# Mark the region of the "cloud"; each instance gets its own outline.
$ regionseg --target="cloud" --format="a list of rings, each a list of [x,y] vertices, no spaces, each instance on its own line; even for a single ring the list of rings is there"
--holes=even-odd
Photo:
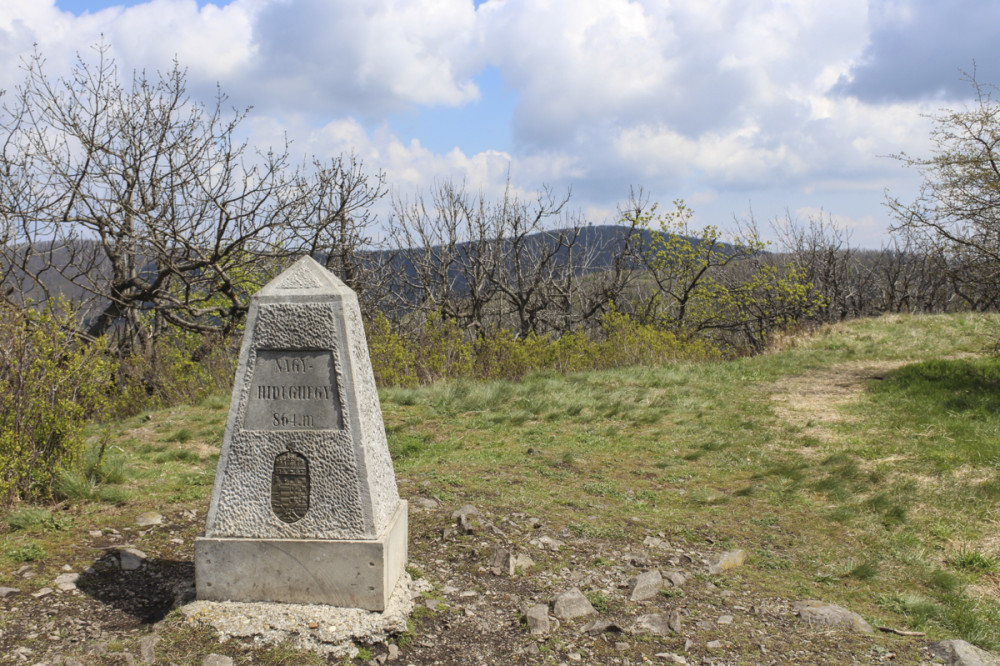
[[[959,70],[971,72],[975,61],[981,81],[996,82],[1000,79],[1000,42],[997,38],[997,27],[1000,23],[1000,3],[977,0],[873,0],[869,14],[871,39],[856,64],[832,89],[835,93],[855,96],[869,102],[942,98],[963,98],[969,96],[969,84],[963,80]]]

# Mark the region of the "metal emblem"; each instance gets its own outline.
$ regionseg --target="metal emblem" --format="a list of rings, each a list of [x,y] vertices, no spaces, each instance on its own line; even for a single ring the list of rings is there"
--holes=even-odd
[[[298,453],[286,451],[277,455],[274,462],[271,487],[271,506],[274,513],[282,522],[293,523],[302,519],[306,514],[309,508],[309,502],[310,482],[308,461],[304,456]]]

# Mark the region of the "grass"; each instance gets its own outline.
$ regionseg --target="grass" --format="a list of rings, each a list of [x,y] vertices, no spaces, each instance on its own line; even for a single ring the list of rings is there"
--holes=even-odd
[[[879,623],[928,632],[931,637],[963,638],[991,650],[1000,650],[1000,555],[996,516],[1000,491],[1000,361],[984,353],[1000,323],[998,316],[959,315],[919,317],[893,316],[851,322],[783,341],[783,348],[754,358],[569,374],[537,373],[519,382],[455,382],[380,391],[388,441],[403,496],[427,492],[447,504],[475,503],[498,515],[541,515],[548,526],[619,549],[634,548],[649,530],[682,547],[704,548],[706,543],[742,548],[753,555],[740,575],[763,594],[786,599],[818,597],[846,606]],[[103,460],[68,499],[73,520],[62,530],[54,509],[21,507],[3,517],[8,533],[0,535],[0,552],[11,564],[37,546],[44,553],[70,552],[75,532],[90,525],[125,528],[133,515],[149,510],[167,512],[207,506],[229,400],[216,396],[193,406],[170,409],[93,429],[94,445],[111,432]]]

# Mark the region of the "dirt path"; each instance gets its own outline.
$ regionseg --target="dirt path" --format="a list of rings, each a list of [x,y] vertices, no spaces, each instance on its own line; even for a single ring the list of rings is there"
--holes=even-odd
[[[857,399],[863,391],[867,380],[880,379],[888,373],[908,363],[908,361],[853,361],[832,366],[803,375],[784,377],[773,385],[772,401],[776,415],[786,423],[802,429],[802,433],[825,442],[833,441],[836,437],[833,427],[839,424],[850,422],[850,417],[840,408]]]

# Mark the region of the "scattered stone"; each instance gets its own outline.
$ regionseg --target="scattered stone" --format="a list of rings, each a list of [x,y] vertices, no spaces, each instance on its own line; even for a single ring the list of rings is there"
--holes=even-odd
[[[597,619],[586,624],[580,629],[584,633],[593,634],[606,632],[621,633],[622,631],[621,627],[611,621],[602,619]]]
[[[532,517],[527,520],[530,529],[540,529],[543,524],[541,520],[536,517]]]
[[[1000,658],[963,640],[947,640],[930,644],[929,649],[932,655],[942,660],[950,666],[1000,666]]]
[[[77,589],[77,584],[80,574],[76,573],[66,573],[57,576],[54,582],[59,589],[63,591],[71,591]]]
[[[674,609],[669,613],[668,620],[668,628],[675,633],[681,633],[682,629],[682,612],[678,609]]]
[[[548,606],[543,604],[538,604],[528,608],[525,614],[527,623],[529,630],[532,635],[540,635],[547,634],[550,630],[550,623],[548,613]]]
[[[597,612],[591,604],[579,589],[574,588],[556,597],[553,602],[554,613],[556,617],[563,620],[567,620],[597,614]]]
[[[708,570],[709,574],[719,574],[731,569],[739,567],[743,565],[746,559],[746,552],[741,549],[737,550],[729,551],[723,553],[710,562]]]
[[[398,659],[400,655],[400,651],[398,645],[390,643],[388,646],[387,661],[394,661]]]
[[[213,653],[204,657],[202,661],[202,666],[233,666],[234,663],[232,658],[225,656]]]
[[[458,509],[451,514],[451,518],[456,521],[458,527],[464,534],[472,534],[482,525],[478,518],[481,514],[473,505],[465,505]]]
[[[615,649],[621,652],[629,650],[631,647],[630,643],[624,641],[620,641],[615,643]]]
[[[792,609],[802,620],[812,625],[844,628],[864,633],[873,633],[872,627],[859,615],[839,606],[815,600],[804,600],[793,604]]]
[[[524,651],[526,654],[533,656],[540,654],[540,649],[537,644],[532,642],[528,644]]]
[[[535,565],[534,561],[531,557],[526,554],[522,553],[517,555],[515,559],[515,570],[519,569],[524,570],[529,568]]]
[[[123,570],[135,570],[139,568],[145,560],[147,556],[144,552],[134,548],[126,548],[119,551],[119,556],[120,568]]]
[[[543,536],[536,540],[539,547],[545,550],[557,551],[564,546],[564,543],[558,540],[548,536]]]
[[[719,617],[715,622],[719,625],[730,625],[734,620],[734,616],[726,614],[728,615],[723,615]]]
[[[0,587],[0,599],[2,599],[12,595],[20,593],[20,589],[11,587]]]
[[[163,524],[163,516],[157,512],[151,511],[140,514],[136,519],[136,524],[141,527],[149,527]]]
[[[660,614],[646,614],[638,617],[633,629],[633,633],[645,632],[660,636],[668,636],[671,630],[669,626],[668,616]]]
[[[687,579],[683,573],[679,571],[669,571],[661,574],[665,582],[669,582],[674,587],[682,587],[687,581]]]
[[[629,580],[630,596],[630,601],[640,601],[649,599],[655,597],[662,587],[663,583],[661,575],[657,570],[642,573]]]
[[[516,559],[510,550],[499,546],[492,546],[488,562],[488,566],[494,575],[514,575],[516,566]]]
[[[418,497],[412,501],[412,505],[420,509],[427,510],[435,509],[439,506],[438,502],[434,499],[422,497]]]
[[[643,551],[637,551],[633,552],[626,552],[623,557],[628,564],[638,567],[644,567],[649,565],[649,556],[647,552]]]
[[[652,536],[646,536],[643,542],[643,545],[649,548],[653,548],[662,549],[669,548],[669,543],[663,539],[658,537]]]
[[[664,660],[668,663],[676,664],[684,666],[688,665],[688,661],[683,657],[674,653],[658,653],[653,656]]]
[[[71,572],[74,570],[73,569],[70,565],[66,564],[60,569],[65,572]]]
[[[100,530],[90,530],[88,533],[91,538],[98,538],[102,536],[103,532]]]
[[[156,661],[154,648],[156,644],[161,640],[160,636],[154,634],[150,634],[142,637],[139,641],[139,646],[140,656],[145,664],[152,664]]]
[[[435,610],[440,603],[441,603],[439,599],[431,598],[426,601],[425,604],[426,607],[431,610]]]
[[[582,655],[578,652],[572,652],[567,654],[567,658],[571,661],[578,662],[582,661]]]
[[[131,654],[127,652],[120,651],[118,652],[110,652],[106,655],[109,659],[117,661],[122,661],[129,666],[133,666],[135,662],[134,658]],[[230,664],[232,663],[230,660]]]
[[[711,650],[723,649],[724,645],[724,642],[720,640],[714,640],[706,643],[706,647]]]
[[[45,587],[31,594],[32,597],[39,599],[48,596],[54,592],[53,588]]]

